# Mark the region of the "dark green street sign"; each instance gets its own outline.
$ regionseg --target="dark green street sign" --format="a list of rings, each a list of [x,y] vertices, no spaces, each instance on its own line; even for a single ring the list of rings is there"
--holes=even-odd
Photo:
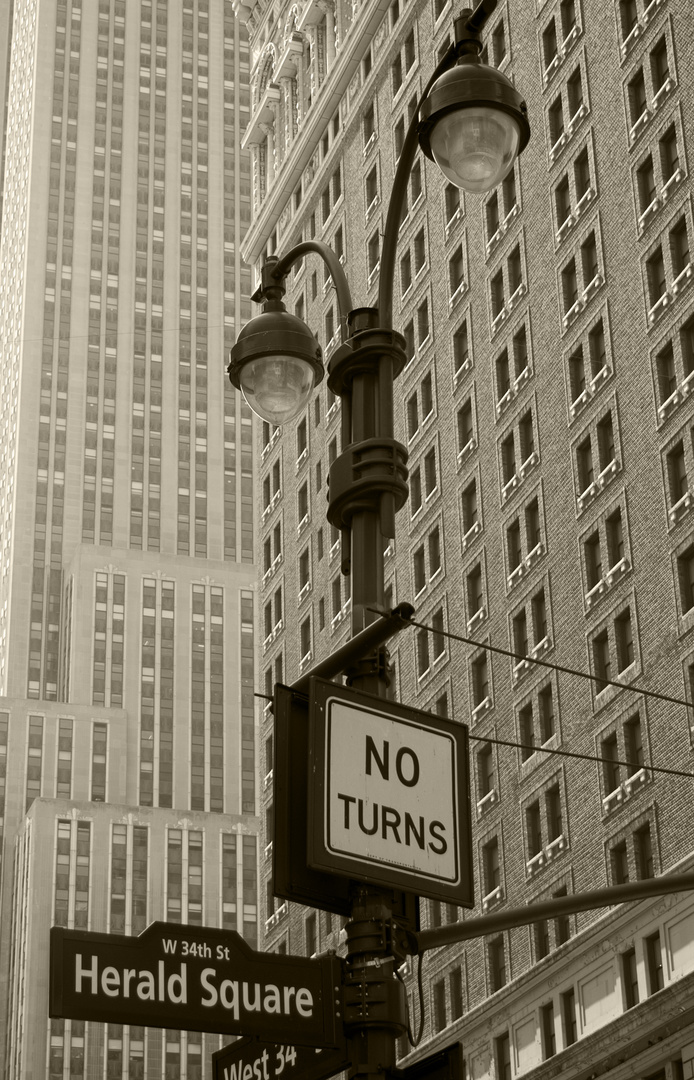
[[[326,1080],[347,1067],[349,1062],[344,1037],[339,1048],[318,1050],[300,1046],[276,1044],[250,1038],[244,1038],[212,1054],[213,1080]]]
[[[156,921],[138,937],[51,928],[49,1016],[236,1035],[272,1036],[287,1043],[316,1047],[335,1047],[342,1032],[341,965],[335,956],[316,959],[254,952],[237,932]]]

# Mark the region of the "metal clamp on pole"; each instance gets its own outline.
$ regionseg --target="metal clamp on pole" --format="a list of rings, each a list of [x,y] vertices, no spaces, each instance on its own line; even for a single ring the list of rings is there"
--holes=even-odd
[[[383,496],[389,492],[393,497],[396,510],[403,506],[407,498],[407,463],[408,452],[404,446],[393,438],[382,437],[368,439],[350,445],[330,466],[328,520],[338,529],[348,528],[353,514],[361,510],[380,510]],[[382,519],[388,515],[381,514],[381,527],[384,535],[390,535],[385,527],[388,523]]]

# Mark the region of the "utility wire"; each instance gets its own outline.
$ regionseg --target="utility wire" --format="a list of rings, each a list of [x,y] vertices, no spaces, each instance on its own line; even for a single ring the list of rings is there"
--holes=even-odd
[[[539,752],[606,764],[623,766],[634,771],[642,769],[649,772],[666,774],[679,777],[694,778],[694,773],[646,764],[642,764],[598,756],[556,749],[482,736],[468,735],[470,739],[477,741],[515,748],[527,749],[533,752]]]
[[[694,773],[652,765],[641,764],[637,762],[631,762],[619,759],[607,758],[602,756],[585,754],[552,748],[540,745],[531,744],[510,740],[504,740],[485,736],[468,734],[469,739],[476,741],[526,750],[532,753],[537,752],[608,764],[622,766],[635,771],[643,769],[650,772],[688,778],[694,777]],[[255,692],[254,696],[265,700],[272,701],[273,697],[263,693]]]
[[[412,626],[426,630],[436,635],[444,637],[488,651],[506,656],[519,661],[525,661],[567,674],[574,675],[598,683],[601,687],[614,686],[623,689],[629,689],[644,696],[683,706],[689,709],[694,709],[694,703],[658,692],[645,689],[633,684],[605,678],[580,670],[523,654],[519,654],[514,651],[440,629],[436,629],[426,624],[411,619],[407,621]],[[365,608],[383,617],[387,614],[379,609],[372,607]]]
[[[536,752],[605,764],[624,767],[633,771],[630,775],[641,769],[648,772],[693,779],[694,773],[665,767],[582,753],[515,741],[499,739],[487,736],[469,734],[470,740],[530,751],[531,754]],[[647,697],[651,697],[692,708],[692,704],[684,700],[635,687],[631,684],[599,679],[597,677],[578,670],[517,654],[511,651],[448,632],[434,629],[426,624],[409,620],[413,626],[456,640],[515,658],[525,659],[549,668],[595,681],[633,690]],[[273,702],[273,696],[255,691],[254,697]],[[384,617],[384,613],[374,608],[367,608],[370,610]]]

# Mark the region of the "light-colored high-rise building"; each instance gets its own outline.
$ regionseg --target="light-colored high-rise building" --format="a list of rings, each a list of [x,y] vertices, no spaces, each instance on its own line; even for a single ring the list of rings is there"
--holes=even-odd
[[[249,312],[250,273],[241,260],[240,239],[250,219],[249,157],[239,148],[248,113],[248,52],[246,32],[223,0],[13,0],[0,15],[4,117],[3,229],[0,240],[0,547],[0,884],[0,1072],[8,1077],[200,1077],[218,1038],[48,1018],[48,936],[51,925],[133,934],[155,919],[229,927],[257,943],[257,809],[254,702],[255,595],[253,426],[251,415],[224,375],[225,352]]]
[[[405,337],[408,363],[395,385],[396,435],[409,450],[410,496],[385,555],[387,602],[412,601],[425,628],[403,632],[391,642],[395,694],[403,702],[465,722],[470,728],[476,916],[529,902],[689,868],[694,862],[691,793],[694,667],[693,431],[694,297],[691,159],[693,149],[691,4],[684,0],[500,0],[483,30],[484,57],[507,74],[527,101],[532,139],[503,184],[484,197],[461,196],[422,155],[412,169],[395,273],[394,325]],[[343,260],[356,306],[375,305],[385,214],[404,135],[433,67],[450,43],[456,7],[439,0],[262,4],[247,0],[236,6],[251,35],[251,112],[245,139],[253,160],[253,220],[242,249],[256,276],[266,253],[284,255],[299,239],[325,239]],[[413,1021],[425,1011],[423,1055],[457,1038],[463,1041],[468,1076],[480,1080],[562,1075],[669,1080],[694,1075],[694,897],[683,895],[537,923],[438,950],[424,959],[424,998],[410,986]],[[290,682],[349,636],[350,594],[340,570],[340,539],[325,519],[328,468],[340,452],[340,403],[323,382],[300,418],[280,430],[260,430],[262,674],[268,693],[276,680]],[[260,865],[266,947],[311,952],[338,944],[339,919],[274,900],[269,854]],[[336,292],[319,257],[309,254],[288,276],[287,306],[315,330],[329,359],[342,337]],[[424,926],[461,920],[467,913],[424,900]],[[592,674],[596,681],[532,663],[533,658]],[[270,713],[261,731],[266,753],[272,752]],[[264,791],[265,818],[271,823],[272,786]],[[678,700],[645,698],[637,686]],[[651,764],[686,775],[651,772]]]

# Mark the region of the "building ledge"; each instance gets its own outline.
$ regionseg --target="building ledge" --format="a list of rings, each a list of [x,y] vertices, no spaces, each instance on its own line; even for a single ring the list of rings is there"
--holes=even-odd
[[[362,5],[344,40],[332,66],[327,75],[310,110],[277,173],[269,190],[242,243],[242,258],[252,266],[260,257],[288,201],[291,197],[329,122],[337,110],[363,57],[378,27],[389,10],[390,0],[379,0],[373,5]],[[244,134],[244,143],[249,141]]]

